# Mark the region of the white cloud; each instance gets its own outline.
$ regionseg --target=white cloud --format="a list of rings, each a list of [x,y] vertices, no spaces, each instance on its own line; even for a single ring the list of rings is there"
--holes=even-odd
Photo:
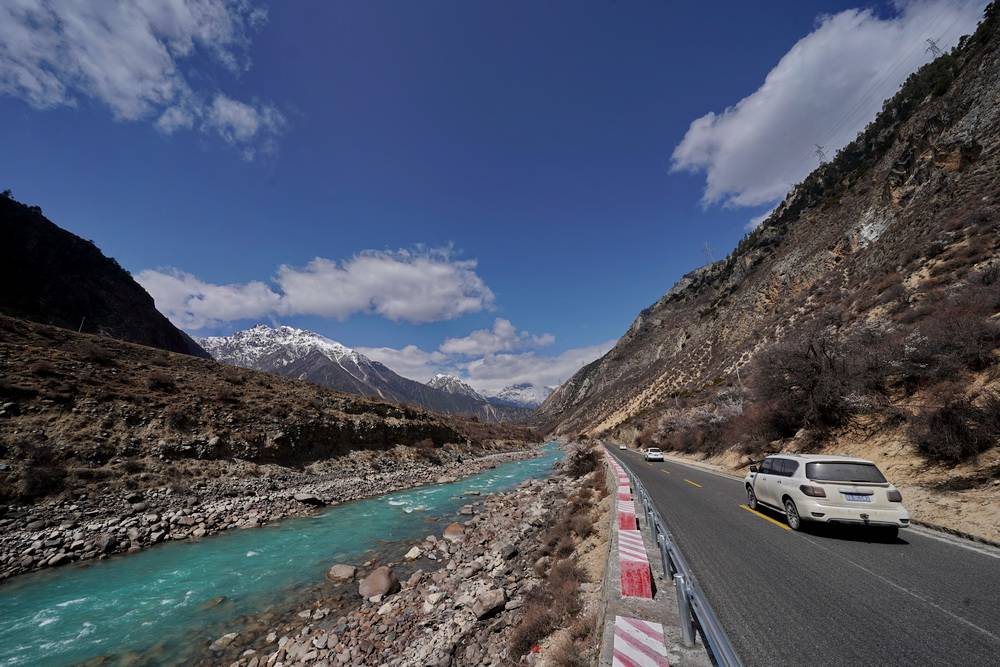
[[[960,36],[973,31],[986,3],[982,0],[963,2],[956,0],[900,0],[895,17],[880,18],[871,11],[854,9],[821,17],[814,31],[795,44],[768,74],[761,88],[720,113],[711,112],[693,121],[672,157],[672,169],[706,173],[703,203],[750,206],[776,201],[816,166],[815,144],[821,144],[829,157],[855,137],[911,72],[932,58],[925,39],[933,38],[944,51],[956,44]]]
[[[199,53],[206,54],[234,75],[248,68],[249,34],[265,22],[267,13],[245,0],[146,0],[139,2],[68,0],[8,0],[0,4],[0,93],[17,97],[40,109],[76,105],[80,98],[93,98],[108,108],[115,119],[123,121],[151,120],[165,134],[196,127],[202,131],[216,133],[252,160],[260,143],[270,145],[285,126],[284,118],[272,105],[234,101],[220,92],[194,90],[181,70],[181,63]]]
[[[390,320],[419,323],[446,320],[493,307],[494,294],[477,274],[475,260],[453,260],[450,249],[419,249],[394,251],[366,251],[341,262],[318,257],[303,267],[280,266],[274,281],[275,287],[259,281],[222,285],[207,283],[190,274],[173,269],[142,271],[136,278],[154,298],[158,309],[180,327],[195,330],[228,321],[277,315],[315,315],[343,319],[358,313],[376,314]]]
[[[282,298],[263,282],[255,282],[219,285],[205,282],[190,274],[173,269],[161,270],[145,270],[136,275],[136,280],[153,296],[157,308],[181,329],[196,330],[228,321],[260,317],[278,311]]]
[[[399,375],[422,382],[427,382],[437,373],[448,371],[448,356],[440,352],[430,352],[423,350],[415,345],[408,345],[400,349],[385,347],[357,347],[353,349],[364,355],[387,366]]]
[[[488,394],[497,392],[509,385],[526,382],[541,386],[555,386],[562,383],[583,366],[600,357],[613,347],[616,341],[608,341],[595,345],[569,349],[556,356],[543,356],[533,352],[491,355],[459,364],[465,378],[477,389]]]
[[[475,271],[477,264],[475,260],[454,260],[449,249],[366,251],[340,263],[317,257],[304,268],[280,267],[276,280],[283,291],[283,305],[287,314],[314,314],[343,319],[356,312],[370,312],[394,321],[423,322],[446,320],[492,308],[495,296]]]
[[[430,352],[413,345],[408,345],[401,349],[382,347],[377,348],[357,347],[356,351],[384,364],[400,375],[423,382],[427,381],[437,373],[447,373],[459,377],[487,395],[496,393],[509,385],[527,382],[540,387],[559,385],[584,365],[600,357],[613,347],[615,340],[594,345],[569,349],[557,355],[545,356],[532,351],[517,353],[488,354],[471,360],[463,354],[446,354],[440,351]]]
[[[467,336],[458,338],[447,338],[440,346],[440,351],[447,354],[473,356],[487,355],[500,352],[517,350],[548,345],[553,343],[556,339],[551,334],[533,335],[523,331],[518,331],[509,320],[497,317],[491,330],[482,329],[474,331]]]

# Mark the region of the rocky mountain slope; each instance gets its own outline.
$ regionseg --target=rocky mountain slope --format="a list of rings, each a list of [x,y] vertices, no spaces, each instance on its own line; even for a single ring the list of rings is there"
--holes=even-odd
[[[962,463],[968,489],[1000,475],[1000,395],[998,361],[1000,338],[1000,44],[996,6],[991,4],[976,34],[911,76],[873,122],[831,162],[822,165],[793,190],[760,227],[749,234],[727,258],[689,273],[639,316],[611,352],[580,370],[546,400],[539,412],[541,422],[551,431],[610,436],[692,452],[755,455],[763,451],[832,447],[884,459],[882,464],[902,471]]]
[[[8,195],[0,196],[0,313],[88,333],[94,333],[162,349],[205,357],[206,353],[189,337],[170,323],[155,307],[152,297],[113,259],[106,257],[93,243],[82,239],[50,222],[37,206],[26,206]]]
[[[439,415],[336,391],[310,383],[110,339],[0,316],[0,501],[30,502],[43,497],[92,490],[102,493],[129,488],[161,486],[208,474],[214,478],[254,476],[253,466],[272,464],[295,468],[365,449],[384,450],[399,445],[420,447],[433,459],[439,447],[454,443],[475,448],[501,443],[523,443],[535,438],[530,429]]]
[[[425,384],[400,376],[385,365],[316,333],[287,326],[274,328],[261,324],[229,336],[199,338],[198,342],[218,361],[304,380],[342,391],[374,397],[449,414],[473,417],[492,422],[518,422],[526,420],[531,411],[518,406],[503,404],[496,405],[463,382],[450,376],[440,376]]]

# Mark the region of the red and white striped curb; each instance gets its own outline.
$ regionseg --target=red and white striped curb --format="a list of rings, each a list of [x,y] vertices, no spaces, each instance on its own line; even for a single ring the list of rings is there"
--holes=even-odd
[[[662,625],[655,623],[616,615],[614,630],[613,667],[669,667]]]
[[[632,500],[631,490],[629,486],[617,486],[617,496],[618,500]]]
[[[618,532],[618,549],[621,593],[623,597],[636,597],[652,599],[653,594],[651,570],[641,532],[637,530],[620,530]]]
[[[619,528],[623,530],[634,530],[637,528],[635,504],[632,500],[623,500],[619,499],[617,502],[618,522]]]

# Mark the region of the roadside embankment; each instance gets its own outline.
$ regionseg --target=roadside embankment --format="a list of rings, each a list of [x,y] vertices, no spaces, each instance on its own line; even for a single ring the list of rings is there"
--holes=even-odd
[[[596,469],[589,449],[579,458],[572,449],[555,474],[548,479],[528,481],[512,492],[483,497],[470,496],[452,523],[412,545],[401,559],[354,564],[340,563],[330,567],[327,585],[307,604],[278,623],[264,627],[252,622],[223,636],[207,647],[205,663],[250,667],[297,664],[417,666],[432,665],[498,666],[518,663],[554,667],[592,664],[596,656],[596,620],[607,532],[595,531],[595,520],[608,506],[603,469]],[[353,609],[345,610],[344,600],[353,601]]]

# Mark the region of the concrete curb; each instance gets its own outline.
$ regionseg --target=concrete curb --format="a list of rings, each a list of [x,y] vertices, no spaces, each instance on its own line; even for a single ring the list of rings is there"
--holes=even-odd
[[[649,559],[649,555],[658,553],[645,518],[637,509],[631,491],[631,480],[614,457],[605,451],[608,467],[614,475],[607,484],[618,494],[627,494],[625,499],[618,495],[615,500],[617,510],[619,503],[629,503],[634,512],[631,516],[636,529],[620,528],[622,518],[618,511],[611,512],[611,527],[607,565],[603,585],[604,600],[597,626],[602,628],[599,667],[630,667],[634,665],[657,667],[674,664],[679,667],[708,667],[712,664],[703,646],[686,649],[681,645],[680,622],[672,581],[661,570],[658,558]],[[626,569],[631,566],[630,556],[644,561],[633,565],[649,579],[649,596],[629,596]],[[623,559],[620,555],[624,547],[630,555]]]

